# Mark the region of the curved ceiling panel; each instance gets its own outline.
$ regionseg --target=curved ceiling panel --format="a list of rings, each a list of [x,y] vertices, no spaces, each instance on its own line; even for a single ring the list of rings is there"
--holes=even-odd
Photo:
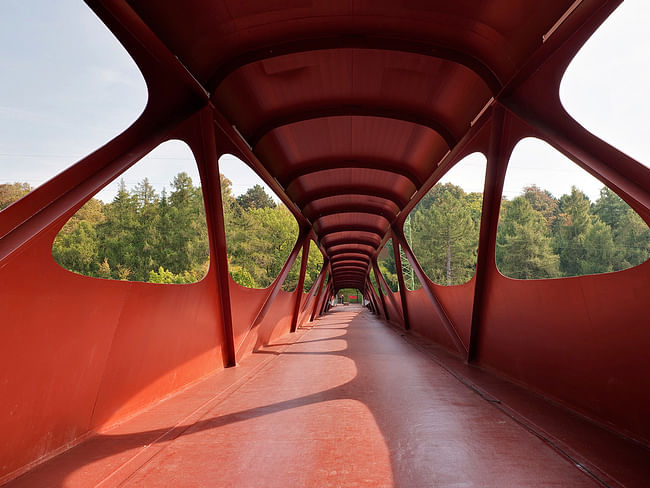
[[[546,39],[575,9],[574,0],[530,2],[523,0],[494,0],[489,2],[434,0],[408,0],[400,3],[388,0],[276,1],[187,0],[181,3],[132,0],[120,12],[128,10],[142,22],[140,37],[151,45],[151,36],[167,50],[185,83],[212,105],[218,127],[234,127],[250,150],[249,162],[274,187],[311,231],[331,260],[335,284],[347,283],[362,289],[368,268],[366,258],[374,256],[403,209],[411,209],[418,191],[431,182],[438,164],[470,133],[472,125],[494,99],[508,92],[509,84],[535,61]],[[164,86],[165,80],[147,79],[151,87]],[[578,8],[595,9],[595,2],[583,2]]]

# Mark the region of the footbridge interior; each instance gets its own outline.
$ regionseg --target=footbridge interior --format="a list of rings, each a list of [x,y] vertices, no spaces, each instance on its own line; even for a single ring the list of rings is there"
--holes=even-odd
[[[650,224],[650,169],[587,130],[566,111],[560,99],[560,82],[572,58],[621,3],[617,0],[372,1],[350,0],[205,1],[85,0],[137,63],[147,84],[148,100],[143,114],[121,134],[0,212],[0,483],[19,486],[649,486],[650,453],[650,260],[619,271],[542,279],[515,279],[500,272],[496,258],[504,182],[513,148],[528,136],[543,140],[620,197],[645,224]],[[59,231],[84,204],[160,144],[173,138],[188,143],[199,169],[211,259],[205,277],[194,284],[169,285],[82,276],[64,269],[53,259],[52,246]],[[226,153],[243,160],[270,187],[298,222],[298,237],[275,280],[266,288],[244,288],[230,276],[219,162]],[[433,187],[466,156],[479,152],[487,158],[472,276],[466,283],[443,287],[429,277],[403,228],[410,214]],[[324,261],[311,289],[303,291],[309,254],[315,243]],[[361,305],[335,303],[341,289],[357,289],[363,298]],[[378,258],[391,254],[398,291],[392,290]],[[281,289],[295,263],[299,270],[295,292]],[[406,266],[422,286],[412,290],[405,281]]]

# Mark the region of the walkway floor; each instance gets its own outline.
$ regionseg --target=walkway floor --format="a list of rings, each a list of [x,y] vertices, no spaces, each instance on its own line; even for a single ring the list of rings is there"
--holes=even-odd
[[[564,487],[603,486],[503,411],[470,388],[363,308],[339,306],[331,313],[315,322],[315,326],[250,356],[239,366],[214,375],[116,428],[95,437],[7,485],[11,487],[95,486],[188,487],[462,487]]]

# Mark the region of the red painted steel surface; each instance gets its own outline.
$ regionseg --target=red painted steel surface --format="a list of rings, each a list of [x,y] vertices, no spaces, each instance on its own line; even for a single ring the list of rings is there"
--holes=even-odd
[[[230,365],[328,309],[328,302],[342,287],[357,288],[384,319],[442,346],[464,360],[510,379],[646,446],[650,443],[649,344],[650,263],[612,274],[541,281],[511,280],[500,275],[493,260],[503,180],[512,148],[523,136],[542,138],[611,188],[650,223],[650,170],[582,128],[562,109],[558,92],[560,79],[571,58],[621,1],[603,0],[528,2],[523,0],[378,2],[339,0],[329,2],[203,1],[168,2],[88,0],[89,5],[119,39],[144,73],[150,99],[142,116],[125,132],[0,213],[0,433],[0,481],[9,479],[111,424],[115,424],[198,379]],[[173,137],[187,142],[197,159],[206,205],[211,261],[207,277],[193,286],[115,282],[78,276],[61,269],[51,257],[51,244],[58,230],[89,198],[156,146]],[[488,156],[476,276],[466,286],[440,287],[424,280],[425,290],[386,294],[367,285],[381,247],[400,227],[417,202],[455,163],[476,150]],[[328,279],[308,305],[301,289],[292,294],[279,290],[284,274],[267,290],[243,289],[228,277],[217,160],[226,153],[239,157],[259,173],[295,215],[302,232],[284,270],[288,271],[305,239],[315,239],[324,253]],[[394,376],[402,360],[378,366],[380,376]],[[349,407],[365,430],[375,432],[362,411]],[[412,367],[412,375],[428,374]]]
[[[10,488],[52,486],[235,486],[242,487],[333,486],[413,487],[448,486],[572,486],[585,487],[609,485],[643,486],[643,476],[650,474],[638,446],[605,433],[591,430],[589,425],[561,411],[548,418],[542,412],[555,409],[538,398],[526,398],[524,392],[482,376],[445,356],[432,356],[418,350],[359,306],[338,306],[313,328],[277,340],[243,360],[240,367],[215,374],[165,402],[115,428],[105,432],[10,484]],[[610,442],[626,459],[603,461],[601,470],[584,462],[584,453],[601,450],[603,442]],[[541,426],[548,431],[562,429],[562,446],[545,442]],[[537,422],[531,424],[508,409],[519,402],[521,410]],[[401,357],[399,370],[386,357]],[[585,437],[591,445],[580,444]]]

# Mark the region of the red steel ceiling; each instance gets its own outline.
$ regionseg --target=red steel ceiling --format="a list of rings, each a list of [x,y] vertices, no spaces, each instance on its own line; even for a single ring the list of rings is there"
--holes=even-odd
[[[110,25],[116,22],[149,50],[145,57],[130,49],[146,75],[152,103],[191,107],[193,97],[185,98],[175,84],[179,79],[214,106],[217,123],[232,125],[250,148],[257,167],[287,201],[303,225],[309,226],[333,263],[333,282],[363,289],[370,257],[379,250],[389,231],[440,175],[435,171],[467,135],[476,119],[492,101],[516,87],[518,75],[544,62],[544,39],[570,14],[586,18],[606,4],[617,2],[560,0],[533,2],[522,0],[413,0],[397,1],[331,0],[323,3],[304,0],[271,1],[265,0],[159,2],[132,0],[126,5],[115,1],[89,2],[117,34],[121,28]],[[170,58],[168,72],[148,69],[157,56]]]

